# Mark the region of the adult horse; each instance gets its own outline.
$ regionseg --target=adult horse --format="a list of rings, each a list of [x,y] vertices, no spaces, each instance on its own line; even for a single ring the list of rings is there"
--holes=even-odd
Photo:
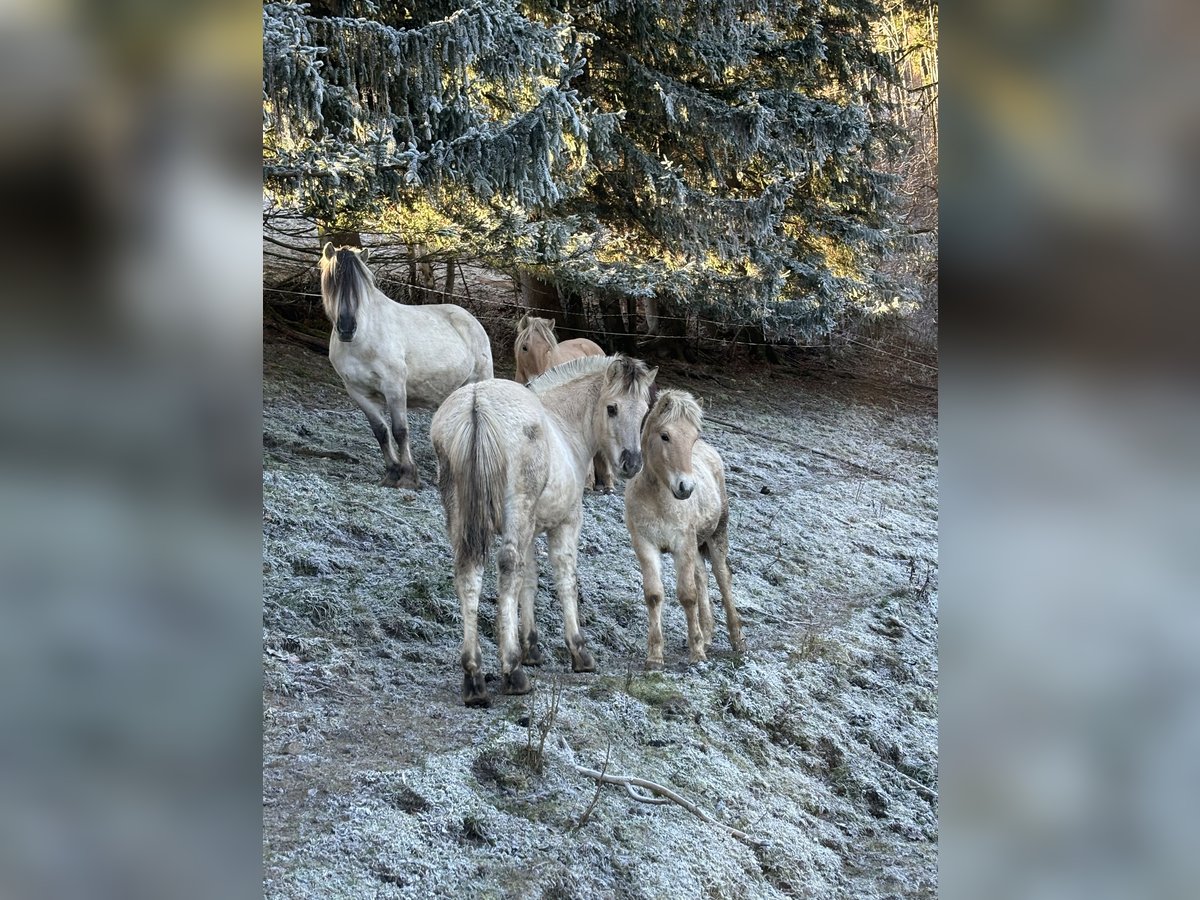
[[[388,487],[419,488],[420,478],[411,456],[407,423],[407,407],[435,407],[463,385],[493,377],[493,365],[489,339],[481,324],[469,312],[453,304],[408,306],[392,301],[378,289],[365,261],[366,251],[351,247],[336,248],[326,242],[320,260],[321,288],[325,311],[334,326],[330,341],[330,359],[353,401],[363,410],[383,453],[387,469],[381,484]]]
[[[530,316],[524,316],[517,325],[518,332],[514,345],[515,366],[516,370],[515,380],[520,384],[525,384],[549,370],[565,362],[584,357],[605,355],[603,348],[589,339],[579,338],[559,342],[554,332],[555,323],[553,319]],[[589,473],[586,486],[610,493],[614,483],[613,477],[602,455],[597,455],[594,461],[593,471]]]
[[[650,405],[655,373],[642,362],[621,356],[580,358],[553,369],[524,388],[511,381],[496,379],[461,388],[444,402],[432,419],[431,437],[438,460],[439,486],[454,554],[455,586],[460,600],[464,632],[461,660],[464,671],[462,697],[467,706],[487,706],[488,702],[476,624],[484,564],[494,537],[501,536],[496,631],[503,693],[526,694],[531,685],[521,664],[538,665],[545,661],[533,615],[538,573],[534,553],[535,535],[546,531],[573,671],[594,671],[596,665],[578,625],[576,565],[585,475],[598,451],[627,478],[636,474],[642,466],[639,426]]]

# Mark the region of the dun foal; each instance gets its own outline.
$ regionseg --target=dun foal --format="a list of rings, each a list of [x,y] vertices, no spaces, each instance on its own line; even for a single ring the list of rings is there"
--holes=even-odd
[[[625,493],[625,519],[642,572],[649,627],[646,669],[657,669],[663,666],[661,553],[671,553],[675,562],[679,600],[687,615],[689,658],[691,664],[706,659],[705,647],[712,643],[713,617],[703,556],[709,559],[721,592],[731,646],[740,652],[745,649],[740,619],[734,603],[728,559],[728,534],[729,504],[722,461],[716,450],[699,438],[703,422],[700,407],[688,392],[664,389],[643,423],[641,441],[644,466],[640,473],[627,483]]]
[[[654,374],[642,361],[619,356],[576,359],[549,372],[525,388],[509,380],[495,379],[463,387],[450,396],[432,418],[431,435],[438,461],[439,485],[454,556],[455,585],[461,604],[464,635],[461,658],[464,673],[462,695],[467,706],[485,706],[489,704],[476,625],[485,559],[496,535],[501,538],[496,625],[502,691],[507,694],[528,693],[531,685],[521,664],[540,665],[544,659],[534,618],[537,572],[533,539],[546,531],[563,613],[565,636],[574,671],[594,671],[595,663],[578,625],[576,566],[585,475],[598,451],[627,478],[635,475],[642,465],[638,428],[649,407]]]

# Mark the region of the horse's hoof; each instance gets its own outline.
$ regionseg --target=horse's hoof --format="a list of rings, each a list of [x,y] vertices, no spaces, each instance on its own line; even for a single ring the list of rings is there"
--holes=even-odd
[[[747,648],[747,644],[744,638],[739,638],[731,642],[734,650],[737,652],[741,653],[745,652]]]
[[[546,657],[539,644],[535,643],[523,652],[523,665],[538,667],[542,665],[546,662]]]
[[[401,489],[406,489],[416,491],[420,490],[421,486],[421,482],[419,478],[401,479],[396,486]]]
[[[483,673],[479,671],[473,675],[469,673],[464,673],[462,689],[462,697],[465,706],[470,707],[484,708],[489,707],[491,702],[485,684]]]
[[[705,653],[702,649],[697,651],[692,651],[689,655],[689,665],[696,665],[707,662],[707,658]]]
[[[519,695],[529,693],[532,687],[531,681],[523,669],[519,667],[508,673],[503,673],[501,677],[501,691],[507,695]]]
[[[596,668],[595,660],[591,653],[586,649],[582,648],[572,653],[572,668],[575,673],[583,673],[594,672]]]
[[[645,671],[661,671],[664,666],[663,660],[659,659],[647,659],[645,663]]]

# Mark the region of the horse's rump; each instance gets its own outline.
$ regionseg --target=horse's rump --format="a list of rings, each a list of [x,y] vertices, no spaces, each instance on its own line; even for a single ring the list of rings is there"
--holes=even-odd
[[[485,563],[493,538],[502,530],[506,469],[501,427],[487,406],[479,403],[478,384],[457,390],[436,413],[431,428],[431,435],[439,462],[439,487],[456,556],[462,563],[481,564]]]

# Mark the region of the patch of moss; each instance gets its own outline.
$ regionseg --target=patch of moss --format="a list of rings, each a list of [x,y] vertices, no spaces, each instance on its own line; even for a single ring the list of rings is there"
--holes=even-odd
[[[645,675],[630,677],[623,686],[626,693],[647,705],[661,709],[670,706],[676,706],[681,703],[686,704],[686,700],[673,683],[660,673],[650,673]]]

